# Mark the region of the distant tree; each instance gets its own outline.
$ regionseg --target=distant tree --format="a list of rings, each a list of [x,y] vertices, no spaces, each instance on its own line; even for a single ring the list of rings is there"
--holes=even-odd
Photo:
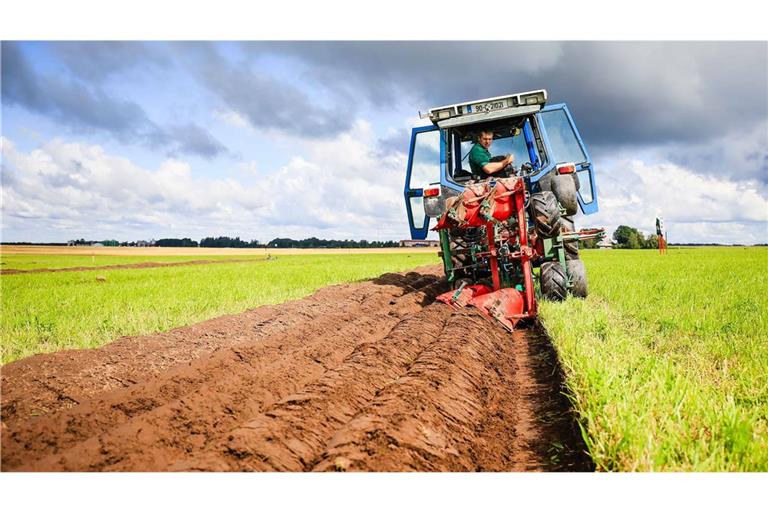
[[[288,238],[276,238],[268,242],[266,246],[272,248],[378,248],[399,247],[399,243],[395,241],[387,241],[383,242],[377,241],[369,241],[365,240],[357,241],[347,239],[343,240],[333,240],[319,239],[315,237],[311,237],[303,240],[296,240]]]
[[[648,249],[658,249],[658,237],[656,234],[652,234],[648,236],[649,237],[645,240],[645,244],[644,247]]]
[[[613,232],[613,238],[621,248],[627,245],[629,241],[630,235],[636,231],[636,229],[625,225],[621,225]]]
[[[164,238],[156,240],[156,246],[161,247],[198,247],[198,242],[194,241],[189,238],[177,239],[179,238]]]
[[[200,242],[200,247],[232,248],[239,248],[250,247],[249,243],[242,240],[238,237],[233,238],[224,236],[220,236],[215,238],[211,237],[203,238]]]
[[[645,241],[643,235],[636,231],[630,233],[630,234],[625,248],[634,249],[643,249]]]
[[[641,231],[629,226],[621,225],[613,232],[613,237],[616,241],[619,248],[638,249],[646,248],[647,241]]]

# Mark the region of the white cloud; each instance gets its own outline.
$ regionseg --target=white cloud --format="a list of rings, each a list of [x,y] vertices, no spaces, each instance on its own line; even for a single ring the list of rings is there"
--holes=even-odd
[[[258,176],[259,166],[257,162],[253,160],[249,161],[238,163],[238,169],[245,174],[248,175]]]
[[[381,240],[409,238],[402,194],[407,148],[382,154],[370,123],[357,120],[352,130],[325,141],[288,136],[280,141],[286,147],[301,148],[302,156],[293,156],[283,167],[268,173],[256,162],[240,163],[241,171],[259,169],[259,174],[230,173],[231,177],[216,179],[200,178],[187,162],[170,158],[155,169],[143,168],[122,157],[106,153],[100,146],[53,140],[28,153],[19,150],[7,139],[3,139],[3,238],[9,241],[61,241],[71,238],[116,238],[125,240],[167,237],[228,235],[265,241],[278,236],[297,238],[309,237]],[[768,201],[757,181],[733,181],[723,177],[699,174],[689,168],[669,163],[649,163],[642,160],[620,157],[598,164],[599,214],[576,218],[579,226],[603,225],[611,232],[621,223],[652,233],[656,215],[663,216],[672,242],[760,243],[768,241]]]
[[[217,109],[212,111],[212,115],[215,119],[239,128],[250,128],[250,124],[244,116],[234,110],[228,109],[225,110]]]
[[[620,224],[636,227],[648,233],[655,232],[655,218],[659,215],[663,217],[672,242],[747,243],[765,243],[768,239],[768,200],[760,191],[757,181],[732,181],[722,178],[698,174],[689,169],[669,163],[649,164],[639,160],[619,159],[604,164],[597,174],[600,210],[598,214],[588,217],[579,217],[577,223],[583,226],[604,225],[611,232]]]
[[[369,124],[358,121],[353,131],[326,141],[302,141],[305,158],[295,156],[282,168],[246,186],[235,179],[206,179],[197,177],[187,162],[169,158],[156,169],[142,168],[121,157],[108,154],[99,146],[53,140],[28,153],[21,152],[7,139],[3,139],[3,238],[7,240],[62,241],[72,237],[133,239],[157,237],[228,235],[267,240],[277,236],[369,239],[373,241],[408,237],[401,192],[406,158],[400,155],[377,159],[374,155],[376,138]],[[244,169],[252,171],[257,163],[248,161]]]
[[[271,193],[268,221],[279,224],[301,223],[323,227],[335,226],[342,231],[357,233],[356,237],[371,239],[406,237],[407,229],[401,190],[403,184],[406,161],[404,153],[379,158],[375,156],[375,135],[370,125],[363,121],[358,121],[351,131],[328,141],[310,140],[295,141],[305,152],[308,159],[294,158],[283,168],[268,177],[263,184]]]

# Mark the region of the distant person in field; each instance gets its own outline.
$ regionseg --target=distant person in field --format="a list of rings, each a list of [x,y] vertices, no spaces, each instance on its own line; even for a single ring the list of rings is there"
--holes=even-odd
[[[660,254],[666,254],[667,247],[666,241],[664,235],[664,231],[663,220],[657,216],[656,221],[656,228],[658,243]]]
[[[500,172],[513,163],[514,159],[514,155],[507,155],[503,157],[492,157],[489,149],[493,141],[493,132],[484,130],[478,133],[477,142],[470,151],[469,156],[469,162],[472,174],[482,179],[488,178]]]

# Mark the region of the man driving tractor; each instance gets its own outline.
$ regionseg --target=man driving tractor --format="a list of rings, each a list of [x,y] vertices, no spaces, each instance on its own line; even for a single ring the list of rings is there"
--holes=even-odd
[[[469,154],[469,162],[472,174],[482,179],[488,178],[492,175],[496,174],[503,170],[514,162],[514,155],[492,157],[489,149],[493,141],[493,132],[488,130],[482,130],[478,135],[477,142],[472,148]]]

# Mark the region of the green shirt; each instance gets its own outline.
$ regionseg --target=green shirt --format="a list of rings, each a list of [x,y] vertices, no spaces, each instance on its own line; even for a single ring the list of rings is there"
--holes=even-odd
[[[472,173],[473,174],[485,177],[489,176],[482,168],[491,161],[491,153],[480,144],[476,143],[472,148],[469,154],[469,162]]]

